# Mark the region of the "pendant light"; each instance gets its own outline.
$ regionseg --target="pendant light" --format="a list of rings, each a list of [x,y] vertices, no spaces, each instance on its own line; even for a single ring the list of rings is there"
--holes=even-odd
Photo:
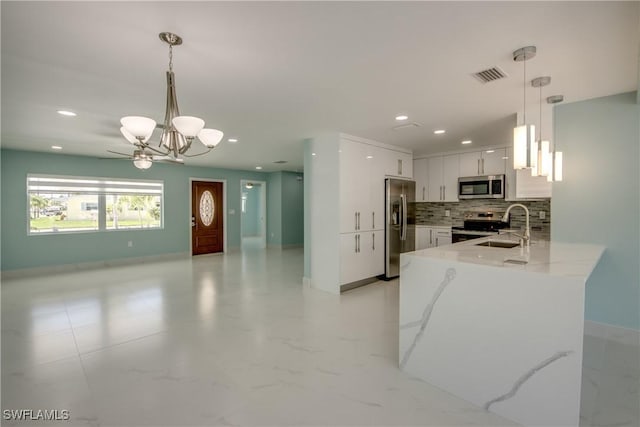
[[[547,176],[547,180],[550,181],[558,182],[563,180],[563,153],[556,150],[555,141],[554,142],[554,149],[551,153],[551,173]],[[564,99],[563,95],[555,95],[547,97],[547,104],[556,104],[562,102]]]
[[[535,138],[535,126],[526,123],[526,61],[536,56],[536,46],[527,46],[513,52],[513,60],[519,62],[523,62],[523,85],[524,91],[523,114],[523,120],[521,125],[514,128],[514,143],[513,147],[514,163],[514,169],[537,168],[537,144]]]
[[[552,156],[550,150],[550,144],[549,140],[543,140],[542,131],[543,128],[542,123],[542,87],[549,85],[552,77],[546,76],[536,78],[531,81],[532,86],[539,88],[540,93],[539,106],[539,139],[537,145],[538,150],[536,154],[537,156],[537,167],[531,169],[532,176],[541,176],[548,177],[552,172]]]

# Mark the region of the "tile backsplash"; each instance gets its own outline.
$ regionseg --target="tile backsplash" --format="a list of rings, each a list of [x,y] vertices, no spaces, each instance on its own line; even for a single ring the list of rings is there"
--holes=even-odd
[[[470,211],[490,211],[503,213],[511,203],[520,203],[526,206],[530,212],[530,223],[532,235],[537,238],[550,239],[550,199],[510,202],[502,200],[488,199],[475,199],[473,200],[464,200],[457,202],[415,202],[416,224],[425,225],[440,225],[463,226],[464,214]],[[525,228],[525,211],[517,207],[511,210],[511,228]],[[544,212],[545,219],[540,219],[540,212]],[[450,216],[445,216],[446,210],[450,211]]]

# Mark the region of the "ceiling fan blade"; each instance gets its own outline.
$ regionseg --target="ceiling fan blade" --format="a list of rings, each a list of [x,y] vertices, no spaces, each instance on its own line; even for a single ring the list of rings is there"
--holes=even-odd
[[[154,158],[153,161],[169,163],[184,165],[184,161],[183,159],[163,158]]]
[[[131,159],[134,157],[130,154],[124,153],[112,151],[111,150],[107,150],[107,152],[114,154],[115,154],[127,157],[127,158]]]

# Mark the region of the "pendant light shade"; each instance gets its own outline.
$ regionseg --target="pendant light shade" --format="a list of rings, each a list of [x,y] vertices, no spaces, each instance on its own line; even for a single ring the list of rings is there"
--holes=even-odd
[[[173,118],[172,123],[175,127],[178,132],[187,138],[195,138],[198,134],[203,128],[205,124],[204,120],[196,117],[188,116],[180,116]]]
[[[210,148],[217,146],[220,142],[224,136],[223,132],[216,129],[202,129],[197,135],[199,140],[206,146]]]
[[[541,146],[539,151],[540,155],[539,160],[539,173],[541,176],[548,177],[552,174],[553,162],[552,158],[552,154],[550,150],[550,142],[546,140],[541,140]]]
[[[120,129],[121,132],[127,141],[131,143],[131,144],[135,144],[138,142],[134,136],[126,130],[124,126],[123,125]],[[145,142],[147,141],[142,141]]]
[[[513,148],[514,156],[514,161],[513,165],[514,169],[522,169],[530,167],[531,159],[530,161],[533,146],[535,143],[535,125],[527,125],[525,124],[514,128],[514,144]]]
[[[121,123],[125,130],[130,134],[137,140],[141,140],[143,141],[148,140],[156,126],[156,121],[152,119],[146,117],[138,116],[128,116],[121,119]]]

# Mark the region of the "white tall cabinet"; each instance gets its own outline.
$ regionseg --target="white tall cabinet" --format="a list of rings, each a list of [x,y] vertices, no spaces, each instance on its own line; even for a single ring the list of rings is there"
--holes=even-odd
[[[427,158],[428,201],[433,202],[453,202],[458,201],[458,192],[457,188],[459,173],[459,155],[455,154],[453,155],[437,156]]]
[[[384,229],[385,177],[412,178],[413,168],[412,151],[344,134],[332,133],[305,141],[305,225],[309,238],[305,245],[305,282],[314,287],[334,293],[362,284],[384,273]]]

